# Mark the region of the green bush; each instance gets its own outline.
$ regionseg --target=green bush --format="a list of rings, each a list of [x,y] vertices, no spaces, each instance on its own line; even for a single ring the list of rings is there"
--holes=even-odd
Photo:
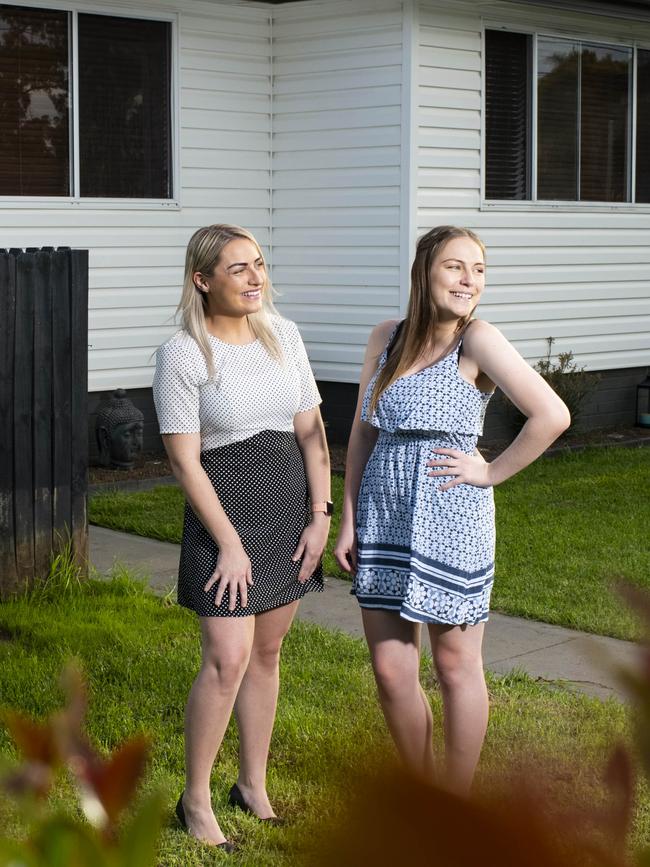
[[[586,371],[585,367],[578,367],[572,351],[558,353],[557,360],[553,360],[552,353],[552,348],[555,338],[547,337],[547,354],[535,364],[534,368],[565,403],[571,415],[571,422],[570,431],[575,431],[579,426],[579,421],[585,398],[595,390],[601,378],[599,374]],[[504,395],[505,400],[514,428],[519,431],[527,419],[512,402]]]

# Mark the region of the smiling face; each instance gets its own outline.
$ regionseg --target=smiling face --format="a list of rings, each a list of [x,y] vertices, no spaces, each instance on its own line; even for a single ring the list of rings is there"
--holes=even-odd
[[[485,282],[485,264],[483,252],[478,244],[469,237],[458,237],[450,240],[444,245],[434,260],[430,272],[431,297],[437,311],[440,322],[454,321],[470,316],[479,301]]]
[[[208,315],[218,315],[234,317],[241,317],[259,311],[262,306],[262,297],[267,285],[267,279],[264,261],[256,244],[245,238],[235,238],[225,245],[211,275],[196,272],[193,276],[195,286],[207,295]]]

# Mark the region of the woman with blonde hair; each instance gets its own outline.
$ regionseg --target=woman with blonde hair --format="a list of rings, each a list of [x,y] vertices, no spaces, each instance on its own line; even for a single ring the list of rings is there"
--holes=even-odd
[[[434,779],[431,708],[419,681],[421,623],[427,625],[443,701],[445,754],[444,785],[464,796],[470,789],[487,727],[488,700],[480,652],[494,574],[494,510],[492,488],[534,461],[569,424],[567,407],[494,326],[473,318],[485,284],[485,249],[479,238],[467,229],[441,225],[419,239],[411,274],[411,293],[405,320],[383,322],[371,332],[361,376],[358,405],[348,448],[343,514],[335,554],[342,568],[355,573],[353,589],[360,605],[382,709],[400,756],[412,772]],[[487,464],[476,449],[486,407],[497,385],[528,418],[519,436],[496,458]]]
[[[230,791],[229,803],[272,823],[278,822],[266,791],[266,765],[277,703],[279,653],[302,595],[323,589],[321,559],[331,514],[329,460],[319,407],[320,398],[297,327],[274,310],[264,256],[249,231],[232,225],[214,225],[197,230],[187,247],[183,293],[179,307],[183,328],[158,350],[153,390],[161,432],[174,474],[185,492],[186,505],[178,580],[178,602],[198,613],[203,661],[188,698],[185,719],[186,785],[175,810],[182,826],[197,838],[233,852],[234,844],[226,840],[211,807],[210,774],[233,708],[240,738],[240,775]]]

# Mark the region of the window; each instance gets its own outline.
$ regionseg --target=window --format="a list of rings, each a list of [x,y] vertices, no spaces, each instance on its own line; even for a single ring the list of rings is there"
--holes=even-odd
[[[166,199],[172,198],[171,97],[171,26],[168,22],[0,5],[0,196]],[[72,92],[78,92],[78,119],[72,116]],[[75,69],[70,62],[76,51],[78,63]]]
[[[619,203],[630,202],[650,203],[650,51],[589,41],[487,29],[485,36],[486,70],[486,198],[498,200],[579,201]]]

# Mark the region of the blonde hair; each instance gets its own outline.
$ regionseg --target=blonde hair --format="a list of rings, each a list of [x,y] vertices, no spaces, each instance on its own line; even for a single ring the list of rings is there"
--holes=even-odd
[[[469,229],[452,226],[440,226],[432,229],[419,239],[411,271],[411,290],[405,319],[390,347],[385,365],[381,369],[375,381],[370,402],[370,413],[374,411],[383,392],[409,369],[427,349],[439,319],[437,310],[432,300],[431,285],[431,271],[434,260],[450,240],[467,237],[478,245],[485,257],[485,246],[478,236]],[[467,325],[473,313],[473,309],[468,315],[459,319],[456,329],[457,334]]]
[[[262,294],[262,309],[247,316],[252,332],[272,357],[279,361],[283,360],[282,348],[269,320],[269,315],[278,315],[272,299],[273,290],[262,251],[254,236],[247,230],[239,226],[226,224],[215,224],[197,230],[192,236],[186,249],[183,289],[177,312],[181,317],[182,327],[196,342],[205,358],[210,380],[216,376],[212,350],[205,322],[205,314],[208,302],[207,295],[195,286],[193,275],[197,272],[211,276],[225,246],[231,241],[238,238],[249,240],[256,248],[264,264],[264,282]]]

